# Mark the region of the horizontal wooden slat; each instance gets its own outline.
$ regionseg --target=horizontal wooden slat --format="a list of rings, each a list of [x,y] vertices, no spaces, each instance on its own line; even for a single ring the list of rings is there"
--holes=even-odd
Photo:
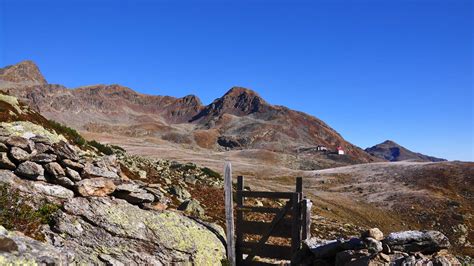
[[[250,212],[269,213],[277,213],[282,210],[281,209],[281,208],[263,207],[257,206],[242,206],[237,208],[238,211]]]
[[[277,192],[259,191],[237,191],[238,196],[240,196],[250,198],[263,198],[282,199],[291,199],[292,197],[296,192]]]
[[[256,255],[257,256],[265,258],[282,259],[291,260],[292,256],[291,251],[291,247],[289,246],[281,246],[265,244],[263,247]],[[248,254],[251,250],[255,250],[256,248],[257,243],[255,242],[243,242],[241,248],[242,246],[242,251],[244,254]]]
[[[240,221],[240,224],[238,225],[239,233],[246,234],[261,235],[266,233],[270,228],[270,223],[261,222],[253,221]],[[291,237],[292,223],[290,219],[282,219],[274,229],[270,236],[290,238]]]

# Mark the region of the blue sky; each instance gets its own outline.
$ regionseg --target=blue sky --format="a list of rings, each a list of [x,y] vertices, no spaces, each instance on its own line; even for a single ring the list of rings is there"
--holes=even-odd
[[[49,82],[74,87],[83,85],[118,83],[148,94],[180,96],[196,93],[205,104],[222,95],[232,86],[244,86],[255,90],[270,103],[284,105],[313,115],[325,121],[351,142],[363,148],[390,139],[415,151],[445,158],[474,161],[473,104],[473,4],[468,0],[439,1],[433,0],[365,1],[118,1],[39,1],[0,0],[0,66],[9,65],[28,58],[36,62]]]

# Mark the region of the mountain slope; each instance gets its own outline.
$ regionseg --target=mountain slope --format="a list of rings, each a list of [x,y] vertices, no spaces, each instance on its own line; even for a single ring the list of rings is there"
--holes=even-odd
[[[419,153],[413,152],[398,144],[390,140],[387,140],[382,143],[376,145],[372,147],[365,149],[366,152],[376,157],[387,160],[392,161],[404,161],[408,160],[415,161],[428,162],[432,162],[447,161],[444,159],[430,156]]]
[[[294,169],[316,169],[378,160],[346,141],[333,129],[315,117],[280,106],[275,106],[268,103],[255,92],[245,88],[235,87],[205,107],[196,96],[192,95],[180,98],[165,96],[154,96],[141,94],[120,85],[96,85],[70,89],[60,85],[47,84],[44,78],[38,74],[37,67],[31,67],[32,62],[28,61],[8,68],[8,76],[0,75],[0,87],[27,102],[45,116],[83,131],[118,136],[149,138],[159,142],[165,141],[171,145],[183,145],[191,149],[201,149],[215,151],[238,150],[251,150],[268,151],[290,155],[290,161],[283,163]],[[327,147],[331,151],[335,151],[338,146],[342,146],[346,152],[346,156],[336,156],[328,152],[314,152],[314,148],[319,145]],[[1,73],[7,72],[4,68]],[[301,149],[307,152],[300,153]]]

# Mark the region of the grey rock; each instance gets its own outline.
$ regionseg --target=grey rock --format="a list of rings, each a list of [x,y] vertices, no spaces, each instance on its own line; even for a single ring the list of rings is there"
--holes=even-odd
[[[185,200],[178,208],[178,210],[184,211],[185,213],[190,215],[194,217],[200,218],[204,218],[205,214],[205,210],[203,208],[200,204],[200,202],[194,199],[187,199],[189,200]]]
[[[152,202],[156,199],[155,198],[152,193],[148,193],[145,189],[140,188],[138,185],[134,184],[122,184],[118,186],[117,185],[114,195],[115,197],[123,199],[133,204],[148,203]]]
[[[192,196],[191,195],[186,189],[181,186],[177,185],[174,185],[170,187],[169,192],[174,195],[179,199],[184,200],[188,199]]]
[[[62,186],[69,188],[73,188],[75,184],[72,180],[65,176],[59,176],[55,178],[54,182]]]
[[[382,244],[383,243],[373,238],[369,237],[368,236],[365,240],[366,244],[367,244],[367,248],[370,253],[375,254],[381,252],[383,249]]]
[[[184,181],[187,182],[185,183],[196,184],[197,180],[196,176],[194,175],[186,175],[185,177],[184,175]]]
[[[47,137],[39,135],[37,135],[29,139],[32,141],[36,144],[37,143],[39,143],[50,146],[52,145],[52,143]]]
[[[47,243],[43,243],[23,235],[23,234],[15,232],[9,232],[2,226],[0,226],[0,231],[2,231],[0,238],[0,257],[2,265],[64,265],[68,264],[68,258],[58,249]]]
[[[114,183],[110,180],[105,178],[93,178],[91,179],[85,179],[80,181],[76,183],[76,187],[77,191],[81,196],[86,197],[104,197],[109,195],[113,193],[116,187]]]
[[[54,151],[52,147],[52,146],[41,143],[35,143],[35,149],[36,149],[38,153],[47,153],[52,154]]]
[[[40,154],[34,155],[30,160],[37,163],[44,164],[48,163],[55,162],[57,158],[57,156],[53,154],[42,153]]]
[[[114,179],[118,179],[120,177],[115,172],[107,170],[106,168],[101,168],[93,165],[89,163],[87,163],[84,167],[82,174],[85,178],[96,178],[101,177]]]
[[[10,136],[6,142],[7,145],[11,147],[17,147],[27,151],[28,152],[32,152],[34,148],[34,143],[31,141],[25,138],[17,136]]]
[[[39,178],[37,177],[44,176],[44,170],[42,166],[33,162],[29,161],[28,161],[21,163],[15,171],[15,175],[16,174],[21,177],[30,179],[35,180]]]
[[[84,166],[84,165],[78,162],[75,162],[69,159],[64,159],[63,161],[62,159],[62,164],[66,167],[70,168],[76,171],[81,172],[83,170]]]
[[[366,238],[369,237],[379,241],[383,240],[384,236],[382,231],[380,229],[376,228],[372,228],[362,233],[361,236],[362,238]]]
[[[46,174],[53,178],[53,179],[57,179],[58,177],[65,176],[66,174],[64,170],[59,163],[53,162],[46,164],[44,167]]]
[[[31,154],[24,150],[18,147],[12,147],[10,153],[11,157],[14,161],[19,163],[22,162],[29,160],[32,156]]]
[[[0,152],[0,168],[4,169],[13,170],[17,167],[16,166],[13,162],[10,161],[6,152]]]
[[[383,243],[388,245],[391,250],[406,252],[414,252],[433,253],[438,251],[442,249],[446,249],[450,247],[450,244],[448,239],[445,235],[438,231],[406,231],[402,232],[398,232],[389,234],[383,241]]]
[[[45,183],[38,182],[34,182],[33,186],[35,191],[37,191],[46,196],[48,196],[61,199],[70,199],[74,197],[74,192],[68,189],[58,185],[49,184]]]
[[[61,141],[59,142],[54,144],[53,147],[55,153],[61,160],[67,159],[75,161],[79,160],[79,158],[75,150],[72,146],[67,143],[63,141]]]
[[[70,178],[72,181],[77,182],[82,180],[80,174],[76,171],[68,167],[66,167],[65,173],[66,171],[66,176]]]
[[[7,152],[8,151],[8,147],[3,143],[0,143],[0,152]]]

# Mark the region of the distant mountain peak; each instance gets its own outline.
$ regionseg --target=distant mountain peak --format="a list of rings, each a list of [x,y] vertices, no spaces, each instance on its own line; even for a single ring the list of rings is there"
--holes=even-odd
[[[415,161],[423,161],[430,162],[446,161],[445,159],[439,158],[434,157],[411,151],[391,140],[387,140],[383,142],[372,147],[365,149],[366,152],[373,156],[391,161],[404,161],[408,160]]]
[[[0,81],[5,81],[15,83],[23,83],[29,85],[35,84],[36,85],[43,85],[48,83],[41,73],[37,65],[33,61],[29,60],[26,60],[19,63],[2,68],[0,68]]]

